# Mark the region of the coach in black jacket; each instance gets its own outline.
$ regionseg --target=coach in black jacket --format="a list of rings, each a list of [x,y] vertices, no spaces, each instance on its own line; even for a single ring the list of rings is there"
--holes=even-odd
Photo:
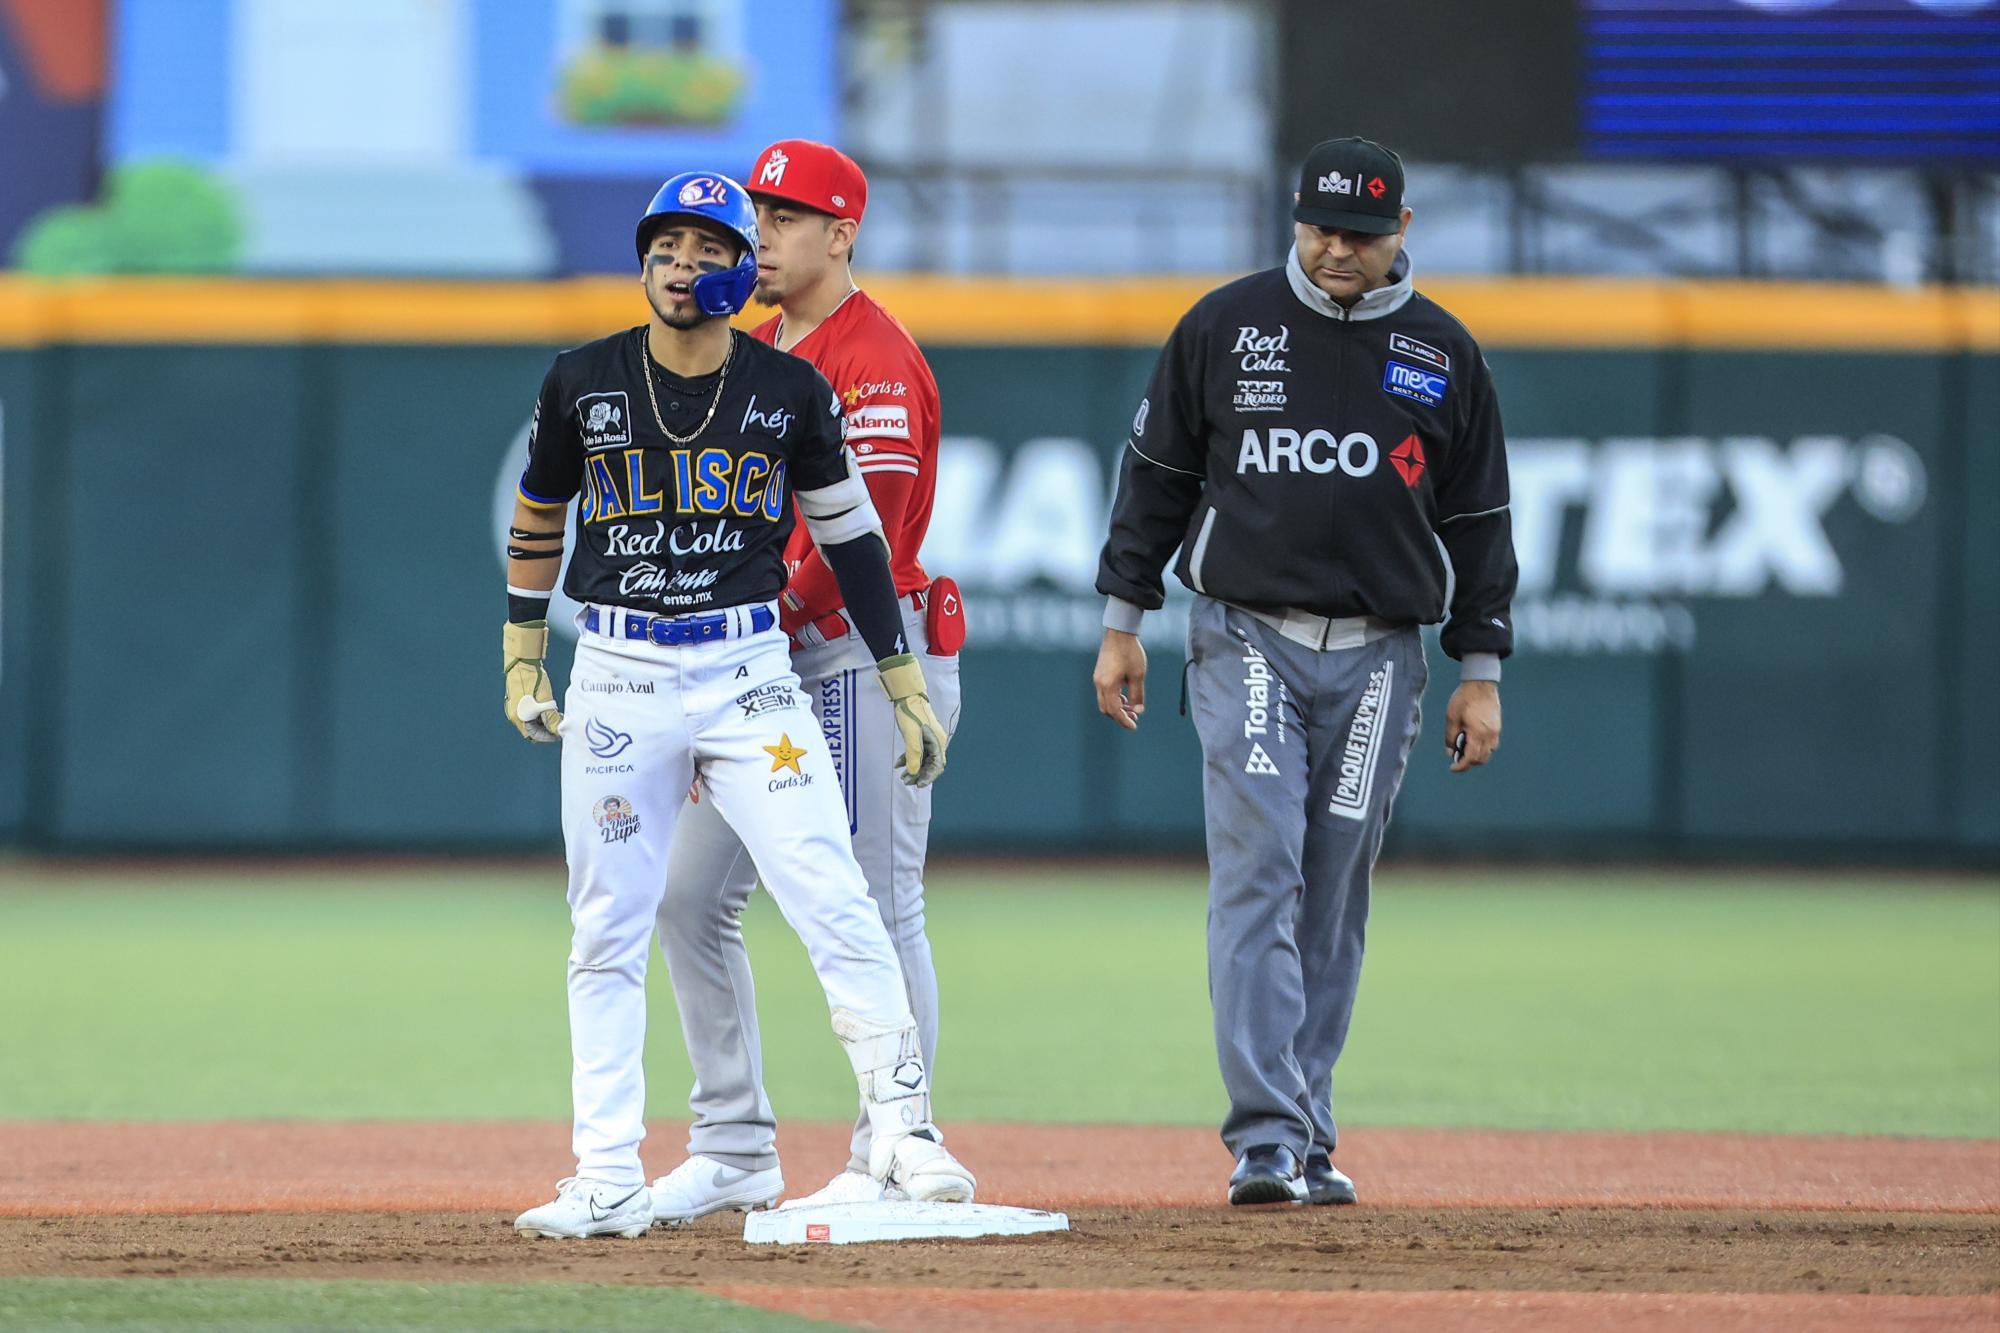
[[[1201,740],[1211,885],[1209,925],[1210,986],[1220,1064],[1232,1106],[1222,1136],[1237,1159],[1231,1202],[1353,1202],[1353,1183],[1332,1164],[1331,1073],[1345,1039],[1361,965],[1371,870],[1419,723],[1426,667],[1418,626],[1443,620],[1442,648],[1462,665],[1446,714],[1445,742],[1453,773],[1486,763],[1498,745],[1500,660],[1512,650],[1510,601],[1516,584],[1502,425],[1491,377],[1477,344],[1457,319],[1412,289],[1401,160],[1370,140],[1322,142],[1307,156],[1295,207],[1295,246],[1285,265],[1232,282],[1199,300],[1168,338],[1133,424],[1096,586],[1109,597],[1094,683],[1101,712],[1132,729],[1143,711],[1146,658],[1137,635],[1143,613],[1163,604],[1163,565],[1178,546],[1177,576],[1197,594],[1189,627],[1190,695]]]

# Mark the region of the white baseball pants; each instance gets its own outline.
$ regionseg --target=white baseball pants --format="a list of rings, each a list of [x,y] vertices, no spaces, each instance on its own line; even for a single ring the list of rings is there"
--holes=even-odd
[[[674,647],[583,633],[564,702],[562,800],[573,933],[567,976],[573,1060],[574,1146],[580,1176],[620,1183],[642,1183],[646,967],[690,782],[700,774],[705,802],[733,830],[809,954],[830,1005],[886,1030],[913,1024],[901,967],[851,847],[846,810],[825,739],[794,674],[786,637],[773,632]]]

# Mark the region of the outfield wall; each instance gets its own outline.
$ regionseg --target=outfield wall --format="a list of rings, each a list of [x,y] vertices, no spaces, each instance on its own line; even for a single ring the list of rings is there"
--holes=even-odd
[[[522,744],[499,715],[500,536],[527,417],[550,352],[638,318],[631,284],[0,283],[0,842],[39,849],[556,847],[556,756]],[[1991,862],[2000,856],[2000,717],[1987,705],[2000,659],[2000,292],[1510,281],[1426,285],[1487,344],[1509,430],[1523,586],[1502,756],[1490,772],[1448,779],[1433,752],[1453,668],[1436,653],[1427,734],[1398,809],[1392,847],[1405,852],[1882,855]],[[1198,755],[1189,724],[1175,714],[1184,595],[1150,620],[1154,691],[1144,729],[1130,737],[1095,716],[1088,683],[1100,604],[1090,588],[1115,459],[1159,340],[1203,284],[1155,282],[989,286],[929,280],[872,285],[924,341],[942,388],[947,436],[928,564],[965,584],[974,627],[964,663],[967,710],[938,799],[937,844],[956,849],[1198,848]]]

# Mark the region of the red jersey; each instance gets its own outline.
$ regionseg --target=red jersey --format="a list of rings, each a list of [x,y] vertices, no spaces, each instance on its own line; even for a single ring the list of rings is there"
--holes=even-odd
[[[830,381],[840,399],[845,443],[854,453],[888,541],[892,576],[899,596],[927,587],[930,581],[917,559],[933,508],[940,429],[939,395],[934,378],[916,343],[899,321],[865,292],[856,290],[790,351],[810,362]],[[842,608],[838,586],[801,520],[795,527],[785,556],[793,575],[780,603],[781,626],[789,632]],[[779,314],[753,330],[752,336],[775,346],[783,318]]]

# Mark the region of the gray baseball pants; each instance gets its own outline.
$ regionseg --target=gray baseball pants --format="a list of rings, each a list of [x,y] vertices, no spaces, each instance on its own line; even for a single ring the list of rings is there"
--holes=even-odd
[[[1418,629],[1391,629],[1353,647],[1319,649],[1296,641],[1241,609],[1198,596],[1189,627],[1189,694],[1204,757],[1204,801],[1211,879],[1208,921],[1209,982],[1220,1071],[1231,1103],[1221,1136],[1233,1155],[1258,1144],[1283,1144],[1303,1158],[1310,1147],[1336,1147],[1331,1075],[1347,1036],[1362,964],[1372,869],[1421,719],[1420,700],[1428,673]]]
[[[759,876],[748,852],[709,799],[686,804],[677,822],[657,925],[696,1082],[688,1100],[695,1115],[687,1150],[742,1169],[766,1169],[777,1162],[775,1114],[765,1093],[753,979],[740,923]],[[900,733],[864,641],[851,633],[824,646],[793,651],[792,665],[820,722],[845,800],[854,851],[901,965],[924,1060],[935,1090],[939,989],[924,924],[924,875],[932,792],[903,785],[891,758],[902,755]],[[905,606],[905,634],[923,669],[933,707],[948,731],[956,729],[960,710],[959,658],[929,655],[924,615]],[[866,1172],[871,1135],[865,1108],[858,1115],[851,1144],[850,1168]]]

